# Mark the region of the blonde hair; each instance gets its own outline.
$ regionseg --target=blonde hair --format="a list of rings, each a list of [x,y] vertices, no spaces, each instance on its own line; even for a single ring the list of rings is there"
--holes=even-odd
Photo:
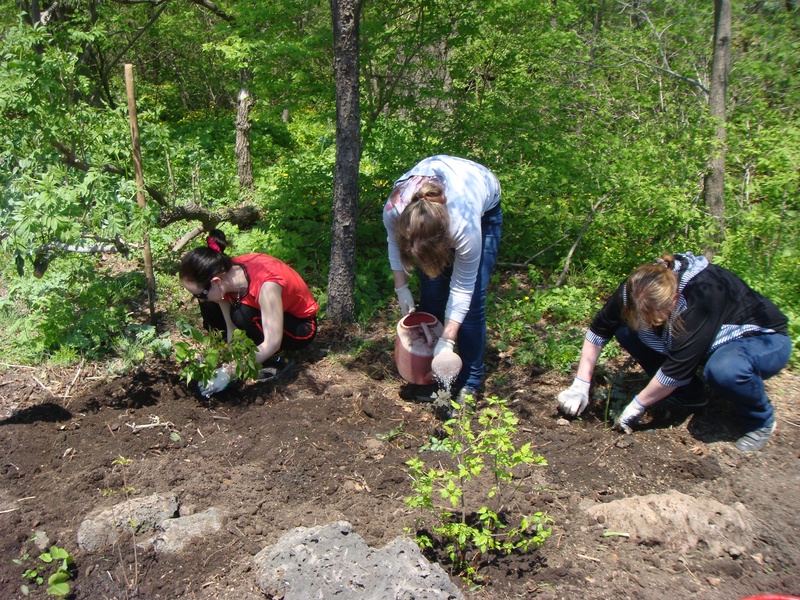
[[[675,297],[678,292],[678,278],[673,270],[675,263],[674,255],[664,255],[653,264],[645,264],[638,267],[630,274],[625,284],[626,300],[626,305],[623,311],[623,318],[630,328],[635,331],[643,327],[651,327],[657,323],[656,317],[673,308]],[[673,335],[680,327],[681,323],[679,317],[671,320],[671,324]]]
[[[445,203],[444,189],[438,183],[429,181],[422,184],[412,197],[411,202],[402,212],[396,224],[396,235],[400,257],[405,270],[410,272],[416,264],[428,277],[434,278],[440,275],[452,262],[452,250],[454,243],[449,230],[449,217]]]

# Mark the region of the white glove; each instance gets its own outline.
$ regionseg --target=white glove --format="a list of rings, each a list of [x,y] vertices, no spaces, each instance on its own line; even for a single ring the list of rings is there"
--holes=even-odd
[[[213,378],[207,382],[199,384],[200,392],[203,397],[207,398],[214,394],[223,390],[229,385],[232,380],[231,376],[226,371],[225,367],[219,367],[216,370]]]
[[[569,388],[561,392],[558,396],[558,405],[562,412],[569,416],[578,416],[585,410],[588,404],[589,398],[590,383],[582,380],[576,377]]]
[[[433,352],[433,358],[437,357],[441,353],[446,351],[449,352],[454,352],[454,340],[447,339],[440,337],[436,343]]]
[[[632,434],[632,426],[637,423],[646,411],[646,407],[640,404],[636,395],[625,409],[616,422],[614,427],[628,434]]]
[[[401,312],[404,317],[415,310],[415,305],[413,297],[409,289],[408,284],[407,284],[395,289],[400,307]]]

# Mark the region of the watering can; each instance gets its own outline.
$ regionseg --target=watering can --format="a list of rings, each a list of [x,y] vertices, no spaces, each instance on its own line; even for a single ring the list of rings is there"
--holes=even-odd
[[[431,364],[433,359],[434,346],[443,332],[443,326],[434,315],[424,312],[411,312],[400,320],[397,325],[397,334],[395,346],[394,359],[401,377],[410,383],[419,384],[430,384],[432,380]]]

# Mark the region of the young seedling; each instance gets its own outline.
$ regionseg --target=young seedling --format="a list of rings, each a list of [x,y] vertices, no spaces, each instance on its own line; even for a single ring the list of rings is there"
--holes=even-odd
[[[434,438],[419,451],[443,452],[449,455],[449,461],[435,456],[428,465],[420,456],[407,461],[413,494],[405,499],[409,507],[426,509],[432,516],[432,532],[440,537],[445,544],[456,573],[472,582],[476,581],[479,559],[487,553],[527,552],[541,546],[552,532],[546,525],[553,521],[542,512],[516,517],[517,526],[509,527],[502,499],[507,489],[516,487],[512,484],[515,468],[525,464],[546,465],[545,458],[532,452],[530,442],[516,448],[513,439],[519,419],[506,407],[506,400],[491,397],[486,399],[486,407],[476,413],[474,399],[467,398],[464,406],[453,405],[457,410],[454,417],[442,426],[447,436],[442,439]],[[492,475],[489,488],[476,489],[476,480],[485,469]],[[415,539],[422,549],[433,547],[433,541],[428,535],[420,535]]]
[[[42,553],[34,560],[29,553],[24,553],[20,559],[13,559],[12,562],[18,565],[27,567],[21,576],[28,582],[21,586],[21,593],[28,598],[32,591],[31,586],[40,587],[47,583],[46,594],[59,597],[64,597],[70,594],[70,586],[68,582],[73,575],[69,568],[74,558],[64,549],[54,545],[47,551]]]

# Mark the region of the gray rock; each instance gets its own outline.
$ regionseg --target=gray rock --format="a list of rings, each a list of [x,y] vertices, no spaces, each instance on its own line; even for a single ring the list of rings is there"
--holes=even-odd
[[[187,516],[162,521],[159,526],[162,531],[156,535],[152,541],[155,552],[160,553],[173,553],[182,551],[186,545],[196,540],[219,531],[224,526],[224,515],[216,508],[212,507],[203,512]]]
[[[353,532],[350,523],[341,521],[312,528],[299,527],[287,533],[273,546],[265,548],[254,557],[260,589],[267,597],[285,600],[329,600],[345,598],[349,600],[463,600],[463,595],[439,565],[430,563],[411,540],[399,536],[381,549],[371,549],[362,538]]]
[[[128,530],[138,535],[152,533],[165,520],[176,516],[179,508],[177,498],[174,494],[168,495],[153,494],[146,497],[127,500],[110,508],[93,511],[80,525],[77,534],[79,547],[83,550],[90,553],[112,545],[118,540],[123,531]]]

